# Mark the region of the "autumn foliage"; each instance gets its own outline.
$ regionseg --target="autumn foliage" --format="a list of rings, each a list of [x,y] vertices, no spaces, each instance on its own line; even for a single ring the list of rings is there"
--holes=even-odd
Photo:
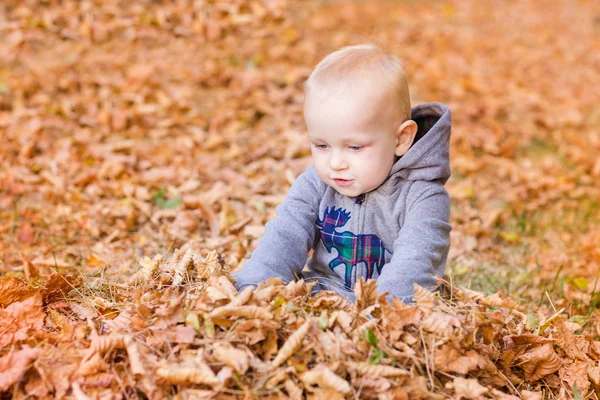
[[[223,1],[81,1],[7,0],[0,3],[0,374],[0,391],[6,398],[250,398],[258,396],[277,398],[539,399],[596,397],[600,386],[600,342],[598,338],[600,185],[600,112],[596,87],[600,79],[598,10],[593,1],[441,2],[241,0]],[[451,148],[452,247],[443,297],[416,287],[416,304],[388,303],[369,281],[358,285],[355,305],[327,292],[310,297],[310,283],[269,281],[256,290],[236,291],[229,276],[251,252],[290,184],[310,162],[301,111],[302,85],[318,59],[340,46],[370,40],[390,48],[404,61],[414,102],[442,101],[452,109],[454,124]]]
[[[532,323],[522,306],[499,294],[487,295],[464,288],[453,288],[445,299],[416,285],[414,305],[390,304],[383,295],[378,295],[373,281],[357,283],[355,305],[327,291],[311,297],[311,285],[301,281],[284,285],[276,279],[238,293],[216,251],[200,258],[189,247],[183,251],[176,250],[169,261],[162,261],[162,256],[140,260],[139,272],[152,265],[158,266],[131,284],[111,283],[98,278],[84,285],[58,273],[52,276],[69,295],[51,298],[51,286],[28,291],[26,283],[14,277],[1,280],[0,301],[6,306],[0,313],[0,324],[5,327],[1,347],[13,349],[0,358],[2,391],[12,389],[15,395],[61,396],[70,393],[79,398],[102,398],[142,392],[147,398],[213,398],[264,396],[300,398],[304,395],[340,398],[350,395],[366,398],[491,398],[496,399],[541,398],[542,389],[546,394],[563,392],[564,381],[585,393],[600,382],[600,342],[572,333],[582,327],[557,315]]]

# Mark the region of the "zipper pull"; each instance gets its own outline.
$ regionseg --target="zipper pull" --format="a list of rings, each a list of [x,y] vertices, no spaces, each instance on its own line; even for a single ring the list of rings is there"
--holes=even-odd
[[[365,196],[364,192],[363,194],[362,194],[356,198],[355,203],[359,205],[363,203]]]

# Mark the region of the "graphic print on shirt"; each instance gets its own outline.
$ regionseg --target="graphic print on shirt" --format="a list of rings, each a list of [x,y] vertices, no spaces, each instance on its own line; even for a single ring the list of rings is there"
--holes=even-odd
[[[385,252],[386,250],[382,241],[378,236],[371,234],[361,234],[357,235],[349,231],[340,232],[336,232],[336,228],[344,226],[350,219],[350,213],[341,208],[336,209],[334,206],[326,209],[322,220],[318,219],[316,224],[320,232],[321,241],[330,254],[334,248],[338,251],[338,256],[329,262],[329,266],[332,271],[341,264],[345,266],[345,287],[352,290],[352,269],[362,262],[366,264],[367,270],[366,275],[366,279],[372,279],[375,268],[379,274],[385,262]]]

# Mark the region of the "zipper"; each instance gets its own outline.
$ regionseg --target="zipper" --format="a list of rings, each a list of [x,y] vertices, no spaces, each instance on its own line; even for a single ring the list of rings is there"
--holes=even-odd
[[[361,205],[363,202],[366,196],[366,194],[364,193],[356,197],[355,204]]]
[[[364,230],[364,216],[360,215],[361,207],[360,207],[364,202],[366,198],[366,192],[356,197],[355,202],[355,206],[354,208],[356,212],[355,214],[357,218],[356,223],[355,235],[361,235]],[[358,280],[358,269],[357,258],[358,246],[354,248],[353,257],[353,264],[356,266],[353,269],[353,281],[355,285]]]

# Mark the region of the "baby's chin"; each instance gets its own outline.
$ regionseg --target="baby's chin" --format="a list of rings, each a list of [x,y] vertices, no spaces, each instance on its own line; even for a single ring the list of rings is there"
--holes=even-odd
[[[350,197],[357,197],[364,193],[365,191],[357,185],[356,184],[349,187],[340,187],[340,186],[334,183],[329,185],[334,188],[337,192],[345,196]],[[358,187],[353,187],[356,186]]]

